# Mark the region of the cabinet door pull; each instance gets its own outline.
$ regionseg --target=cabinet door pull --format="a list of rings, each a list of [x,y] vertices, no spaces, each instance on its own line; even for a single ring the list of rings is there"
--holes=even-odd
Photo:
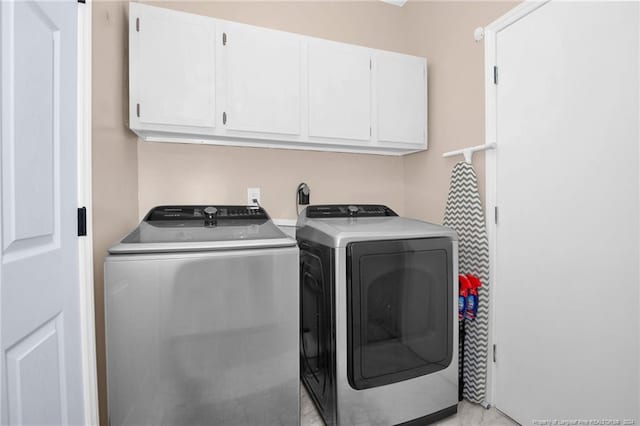
[[[222,118],[223,120],[223,124],[226,124],[227,118],[227,116],[226,112],[223,112]]]

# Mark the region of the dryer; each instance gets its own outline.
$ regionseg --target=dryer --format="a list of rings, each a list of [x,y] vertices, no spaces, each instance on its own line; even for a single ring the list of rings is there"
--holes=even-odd
[[[220,425],[224,424],[253,425],[262,424],[297,425],[299,421],[298,250],[295,240],[282,233],[272,222],[264,209],[251,206],[160,206],[151,210],[136,229],[110,249],[105,261],[105,302],[109,425]]]
[[[458,400],[457,253],[457,234],[451,229],[420,221],[400,217],[388,207],[380,205],[317,205],[307,207],[299,217],[296,235],[300,249],[300,269],[301,325],[300,329],[301,379],[327,425],[365,425],[426,424],[456,413]]]

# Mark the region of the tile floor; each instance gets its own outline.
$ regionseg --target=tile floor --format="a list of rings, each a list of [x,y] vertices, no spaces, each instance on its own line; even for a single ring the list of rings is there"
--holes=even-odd
[[[442,426],[509,426],[518,424],[502,414],[494,408],[487,410],[476,404],[473,404],[463,400],[459,405],[457,414],[442,421],[435,423],[435,425]],[[301,384],[301,417],[300,422],[301,426],[325,426],[305,388]]]
[[[305,387],[301,383],[300,402],[300,426],[324,426],[324,423],[318,412]]]
[[[465,400],[459,403],[457,414],[434,424],[438,426],[510,426],[518,424],[492,407],[488,410],[477,404],[473,404]]]

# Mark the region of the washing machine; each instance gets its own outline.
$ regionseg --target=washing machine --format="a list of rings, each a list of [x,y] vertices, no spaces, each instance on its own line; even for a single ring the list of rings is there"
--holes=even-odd
[[[367,425],[428,424],[456,413],[458,400],[457,253],[457,234],[449,228],[401,217],[388,207],[380,205],[314,205],[306,208],[298,219],[296,236],[300,249],[300,297],[301,315],[300,338],[301,379],[327,425]]]
[[[136,229],[111,248],[105,260],[105,300],[108,406],[109,425],[297,425],[299,421],[299,297],[298,272],[299,252],[295,239],[287,236],[274,225],[263,208],[249,206],[161,206],[152,209]]]

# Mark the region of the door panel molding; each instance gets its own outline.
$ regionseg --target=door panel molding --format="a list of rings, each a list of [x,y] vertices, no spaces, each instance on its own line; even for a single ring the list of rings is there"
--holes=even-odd
[[[59,313],[26,336],[5,351],[6,361],[7,392],[9,400],[9,419],[11,424],[42,424],[51,423],[52,419],[56,419],[58,424],[68,424],[67,398],[66,400],[67,389],[65,377],[64,328],[63,313]],[[53,392],[58,392],[58,398],[57,405],[50,402],[44,405],[51,407],[49,411],[42,412],[36,408],[41,406],[37,398],[44,396],[51,396]],[[36,382],[28,377],[38,377],[38,386],[28,386]],[[42,392],[48,388],[48,392]]]
[[[3,110],[3,121],[7,127],[3,140],[3,225],[4,229],[3,252],[7,262],[57,249],[60,243],[60,192],[58,175],[60,166],[60,125],[59,121],[60,93],[60,31],[51,20],[36,3],[19,2],[6,7],[13,19],[21,19],[28,24],[15,27],[11,21],[5,33],[10,60],[3,70],[3,91],[8,93]],[[39,55],[16,55],[15,46],[27,49],[31,46],[46,51]],[[43,102],[29,102],[34,93],[47,99]],[[43,150],[42,139],[49,141]],[[22,70],[16,74],[15,68]],[[16,144],[18,138],[22,143]],[[38,175],[32,172],[37,169]]]

